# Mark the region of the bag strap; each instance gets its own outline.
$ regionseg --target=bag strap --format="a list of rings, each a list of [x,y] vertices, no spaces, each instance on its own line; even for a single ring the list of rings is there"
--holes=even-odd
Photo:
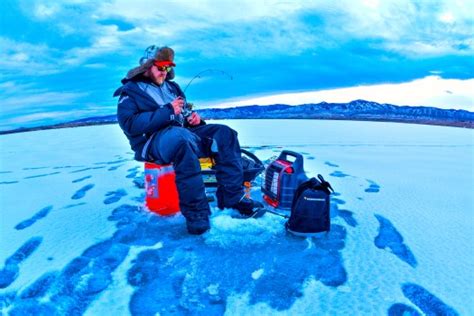
[[[321,174],[318,174],[317,176],[320,182],[320,184],[327,192],[329,195],[332,191],[334,194],[334,191],[330,183],[326,181],[325,180]]]

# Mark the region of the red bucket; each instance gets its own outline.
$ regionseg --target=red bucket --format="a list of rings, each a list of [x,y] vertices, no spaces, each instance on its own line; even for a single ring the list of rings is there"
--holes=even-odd
[[[146,201],[146,205],[150,211],[165,216],[173,215],[179,212],[179,198],[175,181],[175,173],[172,165],[161,165],[145,162],[145,179]]]

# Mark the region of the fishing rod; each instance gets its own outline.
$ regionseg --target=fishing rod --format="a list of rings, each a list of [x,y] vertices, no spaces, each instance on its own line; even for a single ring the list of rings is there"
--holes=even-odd
[[[290,218],[290,216],[279,213],[278,212],[267,209],[266,208],[266,212],[270,213],[274,215],[275,215],[288,219]]]
[[[226,76],[232,80],[233,80],[233,77],[228,72],[218,69],[206,69],[198,73],[190,80],[186,86],[183,91],[185,93],[187,89],[190,85],[195,79],[202,78],[202,75],[207,72],[210,72],[219,73]]]
[[[188,83],[184,89],[183,91],[184,95],[186,91],[190,85],[195,79],[202,78],[202,75],[207,72],[211,72],[218,73],[222,74],[233,80],[233,76],[228,73],[222,70],[218,69],[206,69],[202,71],[201,71],[194,76]],[[193,104],[191,103],[186,102],[186,100],[185,100],[182,113],[185,118],[186,118],[192,114],[193,110]]]

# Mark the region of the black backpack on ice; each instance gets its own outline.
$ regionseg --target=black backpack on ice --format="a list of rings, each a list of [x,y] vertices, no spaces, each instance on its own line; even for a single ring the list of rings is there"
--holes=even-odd
[[[330,227],[330,195],[333,190],[330,184],[320,175],[318,175],[318,179],[312,178],[300,185],[297,189],[293,198],[291,213],[289,219],[285,225],[286,229],[291,233],[300,236],[311,236],[324,231],[329,231]]]

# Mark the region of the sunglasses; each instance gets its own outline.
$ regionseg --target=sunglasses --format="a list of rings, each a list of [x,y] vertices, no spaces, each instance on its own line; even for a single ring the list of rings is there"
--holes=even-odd
[[[170,66],[160,66],[155,63],[154,65],[156,66],[159,71],[164,71],[168,72],[171,71],[172,67]]]
[[[153,64],[157,67],[155,68],[158,68],[159,71],[163,71],[170,72],[171,70],[171,66],[160,66],[160,65],[156,60]]]

